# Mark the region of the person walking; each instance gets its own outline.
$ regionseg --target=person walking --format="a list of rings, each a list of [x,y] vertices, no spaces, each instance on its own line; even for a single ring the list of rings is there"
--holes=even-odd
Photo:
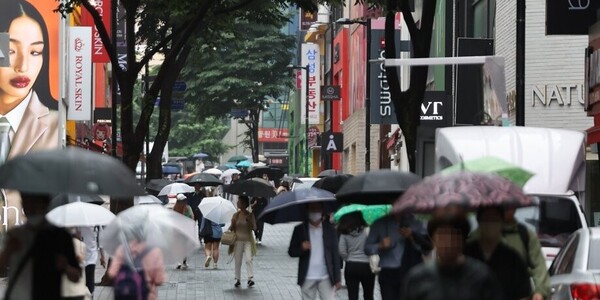
[[[202,214],[199,208],[199,205],[206,196],[205,190],[200,183],[195,183],[194,186],[195,191],[186,195],[187,199],[187,203],[192,209],[194,217],[194,220],[198,222],[197,224],[198,228],[198,233],[200,233],[200,227],[202,218]],[[199,234],[199,240],[202,241],[202,239]]]
[[[334,299],[336,290],[341,288],[341,262],[338,250],[339,245],[337,235],[333,226],[328,221],[324,221],[323,212],[323,207],[321,203],[308,203],[308,219],[294,228],[288,251],[289,257],[299,257],[297,284],[301,287],[302,297],[303,300],[316,299],[317,292],[322,300],[327,300]]]
[[[181,194],[177,194],[176,199],[177,200],[173,208],[174,211],[183,215],[191,219],[194,219],[194,216],[192,208],[184,201],[188,198],[185,195]],[[184,270],[188,268],[187,262],[187,258],[184,258],[183,263],[178,265],[177,270],[182,269]]]
[[[256,228],[256,221],[254,215],[248,211],[249,203],[249,198],[245,196],[239,196],[237,203],[238,211],[233,216],[229,230],[235,233],[236,237],[235,245],[229,247],[229,253],[234,255],[235,263],[235,287],[240,287],[241,271],[242,260],[245,260],[248,276],[247,286],[250,287],[255,286],[253,268],[253,257],[256,253],[255,241],[253,236],[253,232]]]
[[[503,207],[486,207],[478,210],[477,215],[477,219],[479,226],[476,238],[468,242],[464,254],[485,263],[491,270],[499,281],[503,292],[504,300],[510,300],[529,299],[531,295],[531,284],[527,268],[524,262],[516,251],[502,242],[502,231],[504,211]]]
[[[532,300],[539,300],[548,299],[551,295],[550,278],[542,250],[540,242],[536,233],[523,224],[517,221],[515,217],[516,208],[506,208],[504,214],[504,221],[503,232],[504,242],[515,250],[525,262],[534,285]]]
[[[205,245],[204,250],[206,258],[205,259],[205,268],[209,268],[211,260],[213,261],[213,269],[218,269],[219,251],[219,247],[221,239],[223,232],[222,228],[226,224],[218,224],[207,219],[203,218],[201,222],[200,231],[203,240]]]
[[[282,181],[279,187],[277,188],[276,193],[278,195],[283,193],[291,191],[290,190],[290,183],[287,181]]]
[[[361,212],[355,212],[343,216],[339,221],[338,230],[340,234],[339,243],[339,252],[342,259],[347,263],[344,271],[344,275],[348,291],[349,300],[359,300],[359,285],[362,285],[363,291],[363,300],[373,300],[374,294],[375,275],[371,271],[369,262],[369,258],[364,252],[364,247],[368,234],[367,225],[362,216]]]
[[[268,205],[268,201],[266,198],[260,197],[254,197],[252,200],[251,209],[252,207],[252,213],[254,216],[255,220],[257,220],[257,226],[255,230],[254,231],[258,246],[259,244],[260,246],[262,242],[262,238],[264,230],[264,221],[258,219],[258,217],[266,207]]]
[[[63,276],[61,290],[61,300],[91,300],[92,296],[91,292],[86,285],[86,277],[84,273],[77,282],[73,282],[69,281],[65,274]],[[87,245],[82,241],[82,237],[80,233],[77,228],[71,228],[67,229],[72,233],[72,240],[76,258],[80,265],[80,267],[84,267]]]
[[[93,296],[95,288],[95,274],[96,264],[100,255],[100,263],[102,267],[106,268],[106,261],[103,249],[98,247],[98,240],[101,228],[102,227],[98,226],[94,227],[78,227],[77,230],[83,242],[86,246],[84,265],[85,269],[85,273],[86,285]]]

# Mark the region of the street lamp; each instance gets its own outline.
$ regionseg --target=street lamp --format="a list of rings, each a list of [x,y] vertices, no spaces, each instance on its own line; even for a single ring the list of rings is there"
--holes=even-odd
[[[371,138],[370,140],[371,119],[370,112],[371,114],[370,99],[370,68],[369,61],[371,57],[371,20],[369,19],[365,20],[344,18],[341,18],[336,21],[336,23],[345,25],[358,24],[362,25],[366,27],[366,37],[367,41],[366,52],[366,81],[365,88],[366,92],[365,105],[365,171],[370,171],[370,146]]]
[[[305,90],[306,95],[305,96],[305,171],[306,177],[310,177],[309,174],[309,147],[308,143],[309,125],[309,84],[308,79],[309,81],[309,75],[310,67],[309,65],[303,66],[294,65],[290,64],[287,68],[296,69],[303,69],[306,75],[306,79],[304,80]]]

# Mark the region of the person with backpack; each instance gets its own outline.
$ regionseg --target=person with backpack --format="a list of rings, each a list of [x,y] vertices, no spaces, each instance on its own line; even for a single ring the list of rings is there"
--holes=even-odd
[[[192,208],[186,202],[187,197],[185,195],[181,194],[177,194],[176,199],[177,199],[176,203],[173,208],[174,211],[187,217],[191,219],[194,219],[194,214]],[[187,262],[187,258],[184,258],[183,263],[178,265],[177,267],[178,271],[180,269],[186,270],[188,267]]]
[[[364,300],[374,300],[375,275],[371,271],[369,262],[369,258],[364,252],[364,247],[368,234],[368,229],[361,212],[357,211],[343,216],[339,219],[338,232],[340,233],[339,242],[339,253],[342,259],[346,260],[346,265],[344,275],[348,289],[348,294],[349,300],[359,300],[359,286],[362,285]]]
[[[529,274],[533,280],[534,285],[533,290],[532,300],[540,300],[547,299],[551,296],[550,279],[545,260],[537,234],[515,219],[515,208],[507,208],[504,213],[504,220],[503,235],[505,243],[515,249],[525,262],[528,268]]]
[[[222,228],[226,224],[218,224],[209,220],[205,218],[202,218],[200,229],[200,235],[203,240],[205,245],[204,249],[206,258],[205,259],[205,268],[209,268],[211,260],[213,261],[213,269],[218,269],[219,251],[219,247],[221,239],[223,232]]]
[[[150,300],[154,300],[158,299],[158,291],[157,287],[166,281],[166,277],[163,254],[159,248],[148,246],[141,237],[140,228],[135,228],[125,234],[133,237],[128,244],[121,246],[117,249],[107,272],[108,276],[113,280],[113,291],[115,300],[137,299]]]

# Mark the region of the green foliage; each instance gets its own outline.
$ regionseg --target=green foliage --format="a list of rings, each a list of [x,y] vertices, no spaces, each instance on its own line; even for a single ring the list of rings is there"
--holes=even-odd
[[[174,156],[191,156],[199,152],[203,152],[209,154],[213,159],[217,158],[228,150],[228,146],[223,143],[222,140],[228,130],[228,126],[223,119],[212,117],[207,118],[200,122],[197,122],[192,112],[181,112],[173,115],[173,126],[171,130],[169,141],[169,155]]]

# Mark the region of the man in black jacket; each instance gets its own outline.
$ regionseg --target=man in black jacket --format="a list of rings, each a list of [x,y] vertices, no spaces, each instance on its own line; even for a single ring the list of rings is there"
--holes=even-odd
[[[312,299],[316,299],[317,291],[321,299],[334,299],[335,295],[335,291],[341,287],[340,257],[338,250],[338,238],[334,227],[327,221],[323,221],[323,207],[321,203],[310,203],[308,206],[308,220],[297,226],[294,229],[288,252],[291,257],[299,257],[298,276],[298,283],[301,287],[303,300]]]

